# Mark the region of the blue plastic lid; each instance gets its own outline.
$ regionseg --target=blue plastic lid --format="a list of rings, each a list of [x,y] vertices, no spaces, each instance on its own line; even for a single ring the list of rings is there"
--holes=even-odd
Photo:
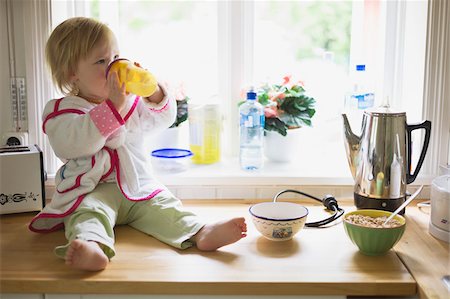
[[[193,154],[190,150],[173,148],[162,148],[164,149],[160,149],[152,151],[151,155],[154,157],[170,159],[189,157],[193,156]]]
[[[247,92],[247,100],[256,100],[257,96],[256,92],[255,92],[252,90],[251,90]]]

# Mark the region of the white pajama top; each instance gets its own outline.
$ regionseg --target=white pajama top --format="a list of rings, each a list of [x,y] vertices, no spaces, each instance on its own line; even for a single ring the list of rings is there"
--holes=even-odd
[[[165,98],[158,104],[150,103],[134,95],[130,95],[126,109],[120,114],[109,99],[99,104],[94,104],[76,96],[70,96],[60,99],[52,100],[46,104],[43,115],[43,128],[57,157],[67,162],[57,172],[55,176],[55,183],[56,189],[51,201],[39,214],[34,217],[29,225],[30,230],[37,232],[48,232],[62,228],[64,217],[71,214],[81,203],[85,195],[93,190],[99,183],[115,181],[126,198],[133,201],[149,200],[166,188],[153,177],[151,167],[149,163],[150,155],[145,149],[145,140],[150,134],[155,137],[155,133],[169,127],[174,121],[176,113],[176,101],[165,92]]]

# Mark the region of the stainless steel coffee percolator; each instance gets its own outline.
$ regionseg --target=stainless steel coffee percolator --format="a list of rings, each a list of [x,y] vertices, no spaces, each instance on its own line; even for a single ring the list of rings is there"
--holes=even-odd
[[[424,160],[430,139],[431,121],[425,121],[419,124],[407,125],[405,112],[395,112],[387,106],[364,111],[360,137],[353,133],[346,115],[342,114],[346,141],[345,146],[350,169],[355,182],[354,189],[354,199],[357,209],[376,209],[392,211],[396,210],[406,199],[406,186],[415,180]],[[411,132],[417,129],[425,129],[425,135],[423,144],[419,159],[413,173],[411,173],[412,155],[412,149]]]

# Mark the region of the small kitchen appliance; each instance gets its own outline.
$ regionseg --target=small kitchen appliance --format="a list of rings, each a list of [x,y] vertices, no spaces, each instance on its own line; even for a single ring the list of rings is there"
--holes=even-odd
[[[5,214],[35,211],[39,211],[45,206],[45,175],[43,167],[43,158],[42,153],[37,145],[29,145],[27,146],[12,146],[0,147],[0,214]]]
[[[435,237],[446,242],[450,243],[450,165],[445,166],[441,166],[441,171],[442,175],[439,176],[432,181],[430,198],[431,206],[431,210],[429,228],[429,232]]]
[[[425,121],[419,124],[408,125],[406,119],[406,113],[394,111],[387,105],[364,111],[360,136],[353,133],[346,115],[342,114],[346,141],[345,147],[350,168],[354,181],[354,201],[357,209],[373,209],[394,211],[406,200],[406,186],[415,180],[424,160],[430,139],[431,121]],[[425,129],[424,141],[417,165],[412,174],[412,146],[411,133],[417,129]],[[404,214],[403,210],[400,214]]]

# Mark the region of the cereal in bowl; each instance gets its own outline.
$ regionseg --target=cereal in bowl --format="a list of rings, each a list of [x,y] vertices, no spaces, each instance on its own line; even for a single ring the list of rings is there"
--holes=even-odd
[[[395,219],[392,219],[385,224],[384,223],[388,217],[384,216],[378,217],[373,217],[364,215],[354,214],[350,214],[352,215],[348,215],[345,219],[351,224],[358,225],[373,228],[391,228],[398,227],[402,225],[402,223]]]

